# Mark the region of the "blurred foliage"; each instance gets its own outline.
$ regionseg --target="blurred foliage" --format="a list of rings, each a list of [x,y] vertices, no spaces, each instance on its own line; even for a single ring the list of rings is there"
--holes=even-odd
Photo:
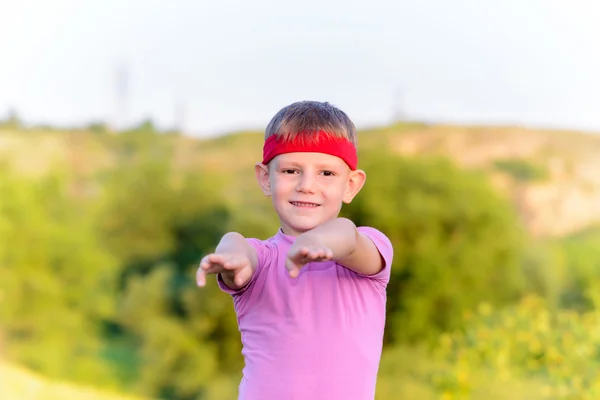
[[[506,382],[512,378],[534,378],[546,383],[538,396],[548,399],[600,399],[600,310],[580,314],[565,309],[552,314],[540,297],[528,296],[518,305],[502,310],[495,310],[490,304],[482,303],[475,313],[468,315],[466,327],[458,332],[441,335],[437,356],[445,362],[451,362],[453,367],[436,372],[435,382],[438,389],[457,398],[468,398],[472,390],[471,376],[475,371],[486,368],[493,371]],[[593,291],[595,301],[599,300],[598,291]]]
[[[125,340],[136,344],[139,376],[135,383],[136,392],[169,398],[194,399],[206,389],[206,383],[211,381],[217,372],[241,367],[236,352],[240,350],[239,341],[231,334],[237,329],[234,314],[225,294],[218,292],[214,286],[202,292],[195,285],[196,263],[201,255],[212,250],[228,227],[229,210],[220,204],[218,182],[194,172],[178,175],[171,168],[170,151],[159,146],[130,154],[123,162],[128,168],[103,176],[105,191],[98,226],[102,243],[122,262],[119,273],[120,291],[120,308],[109,322],[111,339],[118,342]],[[153,133],[146,125],[141,135]],[[222,336],[222,340],[218,342],[212,339]]]
[[[98,352],[102,342],[99,320],[115,314],[117,260],[100,247],[88,207],[69,196],[67,183],[59,172],[36,182],[23,182],[3,168],[0,172],[0,228],[2,239],[0,243],[0,325],[5,337],[3,352],[27,366],[52,377],[79,380],[93,378],[100,384],[108,384],[112,381],[111,370],[103,360],[98,359]]]
[[[394,244],[395,253],[391,279],[388,289],[388,336],[391,341],[416,341],[435,337],[439,332],[458,327],[463,312],[474,308],[480,301],[489,301],[495,304],[506,304],[517,299],[525,287],[524,277],[520,265],[523,236],[513,209],[491,187],[482,176],[461,170],[444,159],[402,159],[389,155],[383,157],[380,153],[367,155],[361,163],[370,175],[363,191],[345,212],[358,224],[375,226],[387,233]]]
[[[533,161],[521,159],[506,159],[504,160],[497,160],[494,164],[495,168],[498,170],[508,174],[517,181],[522,182],[542,181],[548,177],[548,171],[543,166],[534,164]]]
[[[569,236],[558,240],[553,240],[529,246],[522,264],[530,292],[538,295],[544,298],[549,308],[553,311],[560,309],[576,310],[581,312],[593,310],[597,306],[588,294],[592,287],[600,278],[600,228],[596,227]]]
[[[190,400],[235,398],[242,368],[241,343],[231,299],[213,284],[201,290],[195,287],[196,264],[205,252],[212,251],[223,233],[234,229],[248,236],[266,238],[274,234],[278,223],[270,205],[253,181],[252,166],[232,162],[252,158],[249,152],[236,156],[227,152],[233,138],[227,137],[201,144],[204,164],[180,161],[172,136],[160,133],[150,121],[116,136],[99,127],[93,130],[94,140],[109,148],[115,161],[111,167],[83,174],[60,166],[41,177],[25,177],[7,167],[0,168],[0,336],[1,356],[51,378],[93,385],[156,398]],[[361,153],[361,166],[369,174],[365,188],[342,213],[361,225],[373,225],[388,235],[396,248],[388,297],[386,339],[376,399],[416,398],[473,399],[528,398],[588,399],[597,389],[591,381],[598,368],[597,296],[600,279],[600,230],[591,230],[563,240],[535,243],[522,229],[511,203],[492,188],[485,175],[465,170],[442,158],[402,158],[372,147]],[[249,133],[239,137],[250,148],[261,141]]]

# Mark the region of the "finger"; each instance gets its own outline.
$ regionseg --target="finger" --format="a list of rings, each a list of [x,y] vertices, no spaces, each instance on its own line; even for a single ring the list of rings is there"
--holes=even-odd
[[[327,259],[327,249],[319,249],[318,254],[320,259]]]
[[[217,265],[221,266],[224,270],[232,270],[239,269],[245,266],[247,262],[247,258],[237,255],[219,254],[215,254],[210,257],[209,261],[211,261],[212,265]]]
[[[242,285],[243,281],[244,280],[240,277],[235,277],[234,280],[235,285],[240,286]]]
[[[316,250],[317,256],[320,260],[327,260],[332,258],[333,256],[333,254],[331,250],[326,248],[322,248],[317,251]]]
[[[289,276],[292,278],[297,278],[299,274],[300,270],[297,268],[295,267],[289,270]]]
[[[285,263],[285,267],[288,271],[288,272],[294,268],[295,268],[294,262],[293,262],[291,258],[287,258]]]
[[[206,257],[203,257],[200,263],[199,267],[204,270],[208,269],[211,265],[211,263],[209,260],[209,256],[204,256]]]
[[[202,268],[209,273],[221,272],[225,270],[231,270],[240,268],[243,264],[242,260],[239,260],[238,258],[220,254],[213,254],[208,256],[207,256],[205,260],[201,265]]]
[[[216,264],[219,264],[221,256],[220,256],[216,254],[210,254],[204,257],[203,257],[200,263],[200,267],[205,270]]]
[[[298,254],[301,257],[307,257],[310,253],[311,252],[309,248],[305,247],[301,248],[300,247]]]
[[[288,258],[286,261],[285,266],[289,275],[292,271],[299,270],[301,267],[301,265],[298,265],[297,262],[293,261],[293,260]]]
[[[201,268],[198,268],[196,275],[197,286],[202,287],[204,287],[206,284],[206,273],[204,269],[200,267]]]
[[[323,260],[327,258],[327,254],[326,250],[320,249],[318,249],[310,252],[307,257],[306,257],[308,261],[312,261]]]
[[[223,254],[213,253],[206,257],[208,262],[211,264],[223,264],[227,261],[227,257]]]
[[[299,249],[299,250],[291,252],[288,253],[287,258],[289,260],[293,260],[293,262],[300,262],[303,260],[304,256],[302,253],[302,249]]]
[[[234,278],[234,282],[237,286],[241,287],[243,285],[248,282],[252,275],[247,272],[242,272],[235,274]]]
[[[245,265],[245,261],[243,258],[239,257],[232,257],[228,259],[222,264],[224,268],[228,270],[232,270],[239,269]]]
[[[204,270],[205,274],[212,274],[221,273],[227,271],[227,270],[223,265],[219,264],[211,264],[209,267]]]

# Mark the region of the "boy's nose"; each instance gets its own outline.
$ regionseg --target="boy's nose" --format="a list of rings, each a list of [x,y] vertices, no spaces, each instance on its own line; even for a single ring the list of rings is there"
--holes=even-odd
[[[307,193],[313,193],[314,191],[315,180],[313,176],[310,174],[301,174],[297,187],[297,191]]]

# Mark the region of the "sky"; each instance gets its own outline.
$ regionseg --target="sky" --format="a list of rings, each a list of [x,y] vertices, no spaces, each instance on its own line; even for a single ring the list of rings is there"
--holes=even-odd
[[[434,123],[517,125],[600,132],[600,0],[307,0],[292,2],[272,0],[0,0],[0,117],[15,109],[27,123],[73,126],[101,120],[124,128],[150,118],[161,128],[179,127],[192,136],[210,136],[241,129],[262,129],[281,107],[299,100],[328,101],[344,110],[360,128],[388,124],[396,117]]]

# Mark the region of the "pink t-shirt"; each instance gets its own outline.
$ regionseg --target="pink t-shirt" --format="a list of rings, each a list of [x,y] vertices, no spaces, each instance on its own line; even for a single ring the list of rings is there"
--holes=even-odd
[[[376,245],[385,262],[385,268],[377,274],[369,277],[358,274],[332,261],[307,264],[295,279],[289,277],[283,262],[295,237],[284,235],[281,230],[269,240],[247,239],[256,249],[258,256],[258,268],[248,285],[238,291],[228,289],[219,277],[219,288],[232,295],[242,341],[245,363],[238,400],[370,400],[374,398],[385,323],[386,287],[389,280],[393,253],[392,245],[386,236],[374,228],[358,227],[359,231],[369,237]]]

